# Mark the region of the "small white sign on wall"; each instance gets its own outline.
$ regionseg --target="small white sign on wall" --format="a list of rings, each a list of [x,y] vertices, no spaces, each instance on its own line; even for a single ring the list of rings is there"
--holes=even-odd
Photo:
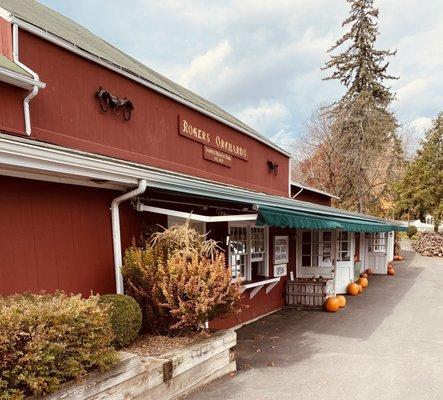
[[[279,277],[288,275],[287,274],[287,264],[277,264],[275,265],[274,266],[274,277]]]
[[[275,236],[274,239],[274,264],[285,264],[289,262],[289,236]]]

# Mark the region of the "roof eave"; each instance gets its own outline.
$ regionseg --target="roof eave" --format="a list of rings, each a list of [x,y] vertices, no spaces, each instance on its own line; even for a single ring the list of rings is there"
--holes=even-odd
[[[35,85],[39,88],[45,88],[46,84],[45,83],[23,75],[2,67],[0,67],[0,81],[22,88],[27,89],[32,89]]]

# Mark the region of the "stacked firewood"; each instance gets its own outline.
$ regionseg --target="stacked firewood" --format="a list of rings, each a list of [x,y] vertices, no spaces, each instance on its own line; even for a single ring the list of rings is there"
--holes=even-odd
[[[443,257],[443,233],[425,232],[419,235],[419,239],[412,243],[412,247],[418,252],[424,256],[437,257]]]

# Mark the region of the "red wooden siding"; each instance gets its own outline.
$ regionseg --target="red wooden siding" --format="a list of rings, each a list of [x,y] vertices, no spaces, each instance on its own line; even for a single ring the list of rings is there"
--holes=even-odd
[[[59,289],[88,296],[91,292],[110,293],[115,291],[110,211],[111,200],[120,194],[115,191],[5,177],[0,177],[0,223],[0,294],[10,294],[18,292],[46,290],[50,292]],[[133,235],[138,236],[137,213],[126,203],[121,206],[122,243],[125,248],[130,242]]]
[[[295,199],[298,200],[313,203],[327,206],[331,206],[331,197],[328,196],[323,194],[307,190],[308,189],[303,189],[296,197]],[[296,186],[292,185],[291,188],[291,196],[293,196],[297,193],[299,192],[300,188]]]
[[[285,196],[288,194],[288,158],[264,144],[122,76],[24,31],[20,31],[20,60],[36,71],[47,85],[31,103],[32,138],[86,151],[93,152],[248,188]],[[185,116],[194,125],[243,147],[248,151],[248,162],[234,156],[231,168],[203,159],[203,145],[178,134],[178,115]],[[112,112],[101,113],[95,94],[100,85],[116,95],[132,99],[136,108],[129,123],[124,121],[121,115],[116,115]],[[280,164],[278,176],[267,172],[267,160]]]
[[[26,90],[18,88],[3,82],[0,82],[0,130],[5,130],[14,133],[20,133],[24,134],[23,100],[26,95]]]
[[[12,60],[12,27],[11,23],[0,17],[0,54],[1,54]]]

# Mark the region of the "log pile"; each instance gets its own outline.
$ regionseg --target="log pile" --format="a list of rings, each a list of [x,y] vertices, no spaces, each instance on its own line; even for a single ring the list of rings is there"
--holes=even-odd
[[[416,241],[411,244],[414,250],[418,252],[424,256],[437,257],[443,257],[443,234],[441,233],[427,232],[423,232]]]

